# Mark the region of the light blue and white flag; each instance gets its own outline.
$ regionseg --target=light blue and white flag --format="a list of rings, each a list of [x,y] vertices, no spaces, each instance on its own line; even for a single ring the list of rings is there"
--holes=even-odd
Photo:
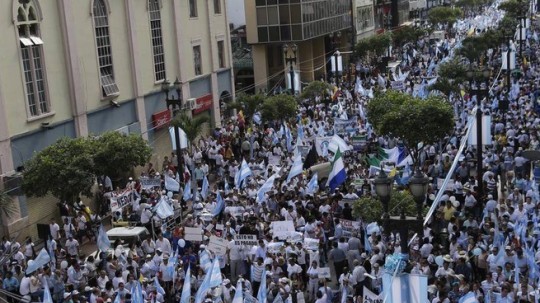
[[[50,291],[47,281],[47,279],[43,279],[45,282],[43,286],[44,288],[44,295],[42,303],[53,303],[52,297]]]
[[[306,194],[310,194],[312,195],[316,193],[318,189],[318,174],[319,173],[315,172],[312,177],[310,181],[308,183],[306,187]]]
[[[336,153],[338,149],[342,152],[352,150],[352,147],[347,144],[339,135],[334,135],[331,139],[328,145],[328,150],[334,153]]]
[[[403,274],[394,276],[390,273],[383,273],[383,292],[384,296],[386,302],[397,302],[410,303],[409,296],[409,283],[408,274]]]
[[[472,292],[468,292],[468,293],[461,297],[458,302],[461,303],[478,303],[478,300],[476,298],[474,293]]]
[[[26,270],[26,274],[30,274],[30,273],[34,272],[51,261],[50,256],[46,249],[44,248],[43,247],[37,257],[32,261],[34,262],[28,262],[28,266]]]
[[[178,181],[171,177],[166,174],[165,177],[165,188],[170,191],[177,192],[181,191],[180,190],[180,185]]]
[[[428,277],[424,275],[416,275],[410,274],[412,275],[408,275],[409,300],[410,303],[421,303],[428,302]]]
[[[372,250],[371,245],[369,241],[369,237],[370,235],[367,231],[367,227],[364,231],[364,244],[365,250],[369,253],[371,253]]]
[[[164,219],[174,215],[174,210],[170,204],[166,201],[165,196],[161,196],[161,198],[156,207],[156,212],[158,216],[162,219]]]
[[[145,302],[143,298],[142,288],[139,282],[140,281],[135,281],[135,283],[131,288],[131,303],[143,303]]]
[[[302,124],[300,123],[299,122],[297,129],[297,137],[303,140],[304,138],[304,129]]]
[[[206,200],[208,195],[209,185],[209,184],[206,174],[203,179],[202,187],[201,191],[201,195],[204,200]]]
[[[183,192],[183,200],[186,201],[191,200],[193,197],[191,186],[191,180],[190,180],[185,184]]]
[[[265,201],[266,199],[265,194],[274,187],[273,186],[275,180],[277,176],[277,174],[275,174],[273,175],[265,181],[265,182],[259,189],[257,193],[257,195],[256,202],[261,203]]]
[[[245,160],[244,158],[238,172],[238,178],[236,181],[236,185],[235,183],[236,188],[241,188],[241,186],[244,180],[248,178],[248,177],[252,175],[252,173],[251,169]]]
[[[191,291],[191,278],[190,265],[188,265],[188,268],[186,272],[182,290],[180,301],[180,303],[190,303]]]
[[[267,292],[266,279],[267,281],[266,274],[266,269],[264,269],[262,275],[261,282],[258,290],[257,297],[258,302],[263,303],[267,302]]]
[[[114,303],[121,303],[121,297],[120,293],[116,292],[115,294],[115,298]]]
[[[290,130],[288,126],[286,124],[285,127],[285,133],[287,149],[288,152],[292,152],[293,147],[292,144],[292,135]]]
[[[224,191],[226,195],[230,192],[230,187],[228,182],[226,180],[224,186]]]
[[[207,274],[212,267],[212,262],[209,255],[207,251],[202,251],[199,256],[200,260],[200,265],[204,270]]]
[[[303,163],[302,158],[300,153],[298,153],[295,157],[291,168],[288,175],[286,182],[288,183],[292,180],[291,179],[298,175],[302,174],[303,170]]]
[[[157,292],[163,295],[167,294],[166,293],[162,286],[160,284],[157,278],[155,278],[154,281],[154,286]]]
[[[216,207],[213,209],[212,214],[213,216],[217,216],[223,211],[225,207],[225,203],[223,198],[221,196],[220,192],[218,191],[216,199]]]
[[[221,285],[223,281],[221,272],[220,267],[220,263],[218,259],[219,258],[215,258],[213,263],[211,272],[209,273],[210,275],[210,287],[216,287]]]
[[[236,286],[236,288],[235,295],[232,301],[232,303],[244,303],[243,294],[243,290],[242,283],[239,279]],[[183,303],[182,301],[181,303]]]
[[[336,153],[332,162],[332,169],[328,178],[327,185],[330,189],[332,191],[338,187],[346,181],[347,176],[341,152],[339,148]]]
[[[98,231],[97,242],[98,249],[103,252],[107,252],[109,248],[110,250],[111,245],[110,241],[102,224],[101,224]]]
[[[207,273],[204,278],[196,293],[195,298],[195,303],[202,303],[208,291],[210,291],[211,287],[210,286],[210,280],[211,274],[209,273]]]

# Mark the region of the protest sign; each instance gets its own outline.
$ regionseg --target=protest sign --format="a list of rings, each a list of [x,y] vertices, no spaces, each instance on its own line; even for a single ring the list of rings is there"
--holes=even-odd
[[[320,267],[316,270],[318,270],[318,278],[321,279],[327,279],[325,278],[331,279],[330,268],[328,267]]]
[[[273,237],[277,237],[279,239],[286,239],[290,236],[292,232],[295,232],[293,221],[275,221],[271,224],[273,235]]]
[[[284,242],[271,242],[273,243],[268,243],[267,247],[268,251],[268,252],[272,253],[276,253],[280,252],[282,247],[284,246]]]
[[[454,188],[454,184],[456,182],[452,179],[450,179],[445,189],[446,190],[450,190],[451,192]],[[442,188],[442,185],[445,179],[443,178],[437,178],[437,188]]]
[[[361,222],[357,221],[346,220],[344,219],[340,219],[340,224],[341,224],[345,235],[350,235],[354,232],[359,232],[361,229]]]
[[[202,241],[202,229],[199,227],[193,227],[195,228],[189,227],[185,227],[184,229],[185,233],[184,240],[189,241],[195,241],[199,242]]]
[[[110,198],[110,202],[111,210],[113,213],[120,210],[125,206],[132,203],[134,199],[135,196],[133,191],[127,191],[120,195],[116,196]]]
[[[353,146],[353,150],[358,152],[360,151],[364,151],[367,146],[367,135],[363,135],[361,136],[355,136],[351,137],[351,145]]]
[[[243,206],[227,206],[224,211],[225,214],[231,214],[232,216],[239,217],[243,214],[245,210]]]
[[[212,251],[214,254],[219,255],[225,255],[227,250],[227,242],[225,239],[214,236],[211,236],[210,239],[208,246],[208,250]]]
[[[257,236],[256,235],[244,234],[236,234],[234,237],[235,245],[240,246],[249,246],[247,247],[257,246],[258,244]]]
[[[304,240],[304,248],[309,250],[313,250],[314,251],[319,249],[319,241],[318,239],[306,238]]]
[[[403,81],[391,81],[391,86],[393,90],[403,90],[405,89],[405,85]]]
[[[377,295],[370,290],[366,287],[364,285],[363,292],[363,302],[366,303],[382,303],[383,301],[383,299],[381,295]]]
[[[323,156],[324,155],[323,151],[329,152],[328,151],[328,147],[332,138],[331,136],[327,136],[325,137],[316,137],[315,142],[316,145],[315,145],[317,152],[319,156]]]
[[[140,177],[139,180],[141,184],[142,189],[151,189],[155,187],[161,187],[161,178],[154,178],[144,177]]]
[[[334,120],[334,134],[343,135],[350,133],[354,133],[358,130],[357,123],[357,118],[355,115],[354,117],[347,120],[337,119]]]
[[[268,157],[268,165],[279,166],[281,165],[281,157],[272,155]]]
[[[224,230],[224,225],[222,224],[216,224],[215,229],[218,230],[222,230],[220,231]]]

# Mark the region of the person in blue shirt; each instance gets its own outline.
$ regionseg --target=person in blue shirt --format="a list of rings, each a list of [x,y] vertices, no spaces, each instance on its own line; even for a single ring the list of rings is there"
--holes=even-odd
[[[7,271],[5,279],[3,281],[3,289],[4,289],[12,293],[19,295],[18,291],[19,289],[19,284],[18,280],[14,277],[13,278],[13,274],[11,271]],[[7,302],[11,303],[15,303],[17,301],[12,297],[7,296]]]

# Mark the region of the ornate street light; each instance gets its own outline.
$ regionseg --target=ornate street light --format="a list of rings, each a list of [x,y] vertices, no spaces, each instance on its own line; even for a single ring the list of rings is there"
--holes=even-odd
[[[417,220],[422,221],[423,219],[422,211],[423,209],[423,205],[425,201],[427,192],[429,179],[418,169],[417,169],[413,177],[409,181],[409,188],[412,195],[416,203],[417,209]]]
[[[381,201],[383,205],[383,219],[386,220],[390,219],[389,212],[389,203],[391,195],[392,186],[393,180],[389,178],[381,167],[381,170],[378,176],[374,181],[375,192]]]

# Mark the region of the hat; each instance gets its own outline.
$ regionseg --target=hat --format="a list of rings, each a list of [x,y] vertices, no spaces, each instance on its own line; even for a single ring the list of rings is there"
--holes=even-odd
[[[162,249],[161,248],[157,248],[156,251],[157,252],[162,252]]]
[[[376,263],[373,264],[374,269],[375,268],[377,268],[381,265],[380,264],[376,262]]]
[[[89,292],[92,291],[92,287],[88,286],[87,285],[84,289],[85,292]]]
[[[467,257],[467,253],[464,251],[459,251],[458,256],[459,254],[459,258],[464,258],[466,259]]]
[[[506,245],[505,250],[512,250],[511,246],[507,246]]]
[[[80,293],[76,290],[73,290],[72,295],[77,295]]]
[[[444,256],[443,259],[444,262],[452,263],[453,261],[450,255],[448,254]]]
[[[226,280],[223,280],[223,285],[226,285],[231,283],[232,282],[228,279],[224,279]]]
[[[361,258],[365,259],[366,257],[367,259],[367,254],[366,253],[362,253],[361,256]]]
[[[71,293],[67,292],[65,294],[64,292],[63,298],[66,299],[71,296]]]
[[[152,255],[148,254],[146,256],[147,260],[148,259],[152,258]]]

